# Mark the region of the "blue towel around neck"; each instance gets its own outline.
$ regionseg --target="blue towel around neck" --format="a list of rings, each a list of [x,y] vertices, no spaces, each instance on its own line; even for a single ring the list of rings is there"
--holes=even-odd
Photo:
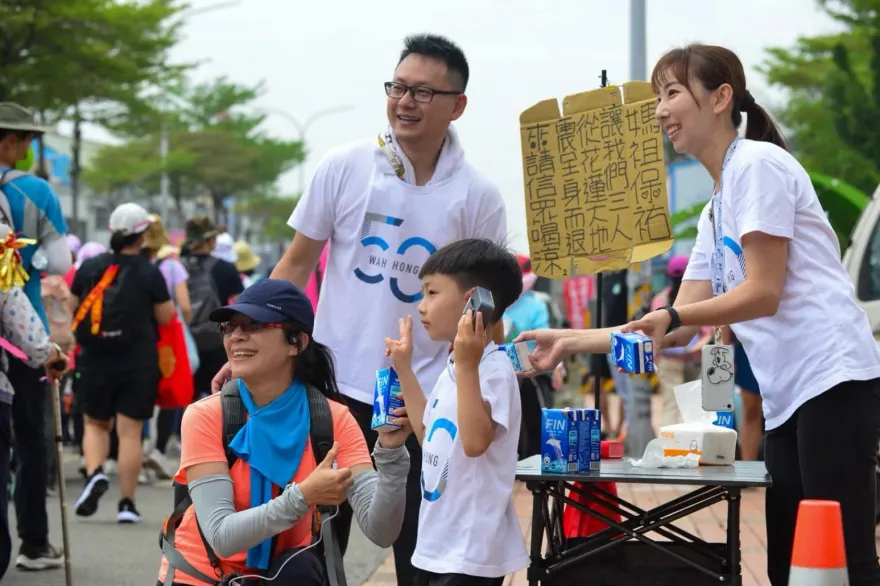
[[[291,482],[298,469],[310,432],[310,416],[306,386],[296,378],[284,393],[265,406],[258,408],[245,384],[239,378],[238,383],[240,395],[249,415],[248,420],[229,444],[233,452],[250,465],[250,505],[255,508],[272,500],[272,484],[283,487]],[[272,538],[248,549],[247,567],[266,571],[270,563]]]

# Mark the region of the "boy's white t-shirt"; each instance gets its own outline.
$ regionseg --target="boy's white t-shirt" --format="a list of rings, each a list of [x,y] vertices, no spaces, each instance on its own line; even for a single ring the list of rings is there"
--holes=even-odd
[[[401,181],[375,138],[331,151],[321,163],[308,188],[289,219],[289,226],[311,239],[330,241],[328,260],[317,307],[314,338],[334,351],[339,389],[345,396],[372,405],[376,371],[390,365],[384,354],[384,338],[399,338],[399,319],[411,315],[418,322],[417,306],[422,296],[418,272],[429,255],[448,243],[467,238],[485,238],[502,245],[507,235],[506,211],[497,185],[466,161],[456,132],[451,126],[433,178],[423,187]],[[432,341],[417,322],[413,332],[414,351],[413,368],[425,392],[432,388],[445,364],[450,345]]]
[[[491,578],[505,576],[526,567],[529,561],[522,534],[511,498],[514,485],[521,420],[521,406],[516,376],[506,354],[491,342],[486,348],[479,369],[480,389],[484,401],[491,405],[491,417],[497,425],[495,438],[485,453],[475,458],[465,456],[458,429],[457,392],[452,356],[429,396],[424,416],[425,431],[421,483],[422,495],[416,548],[412,558],[413,566],[437,574],[455,573]]]
[[[732,324],[732,329],[742,344],[760,387],[767,430],[781,426],[804,403],[843,382],[854,380],[869,380],[880,377],[880,359],[867,316],[854,300],[854,287],[842,264],[839,242],[820,203],[808,174],[792,155],[772,143],[741,139],[723,172],[721,197],[724,247],[724,287],[728,292],[746,279],[741,240],[746,233],[757,232],[789,239],[786,275],[778,312],[773,316]],[[714,237],[710,214],[711,200],[701,214],[696,241],[684,276],[684,280],[712,280]]]

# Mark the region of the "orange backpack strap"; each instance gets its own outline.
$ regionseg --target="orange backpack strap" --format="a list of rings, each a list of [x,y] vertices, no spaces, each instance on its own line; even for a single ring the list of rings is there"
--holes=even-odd
[[[71,328],[74,332],[91,309],[91,334],[96,335],[99,333],[102,313],[104,292],[112,284],[118,273],[119,269],[119,265],[110,265],[104,272],[101,278],[96,285],[88,294],[77,310],[72,323]]]

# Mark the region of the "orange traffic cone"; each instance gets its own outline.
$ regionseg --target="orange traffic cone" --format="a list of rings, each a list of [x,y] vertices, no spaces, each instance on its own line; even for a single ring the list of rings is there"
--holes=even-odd
[[[848,586],[848,579],[840,503],[833,501],[811,500],[802,500],[799,506],[789,580],[789,586]]]

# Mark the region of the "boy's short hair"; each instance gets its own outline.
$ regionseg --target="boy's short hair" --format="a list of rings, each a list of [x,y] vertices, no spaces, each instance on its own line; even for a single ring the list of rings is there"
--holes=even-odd
[[[518,299],[522,292],[522,272],[515,255],[505,248],[485,239],[464,239],[444,246],[429,257],[421,268],[419,275],[420,279],[436,274],[444,275],[456,281],[463,291],[478,286],[490,290],[496,307],[491,323],[497,323],[502,317],[506,309]]]

